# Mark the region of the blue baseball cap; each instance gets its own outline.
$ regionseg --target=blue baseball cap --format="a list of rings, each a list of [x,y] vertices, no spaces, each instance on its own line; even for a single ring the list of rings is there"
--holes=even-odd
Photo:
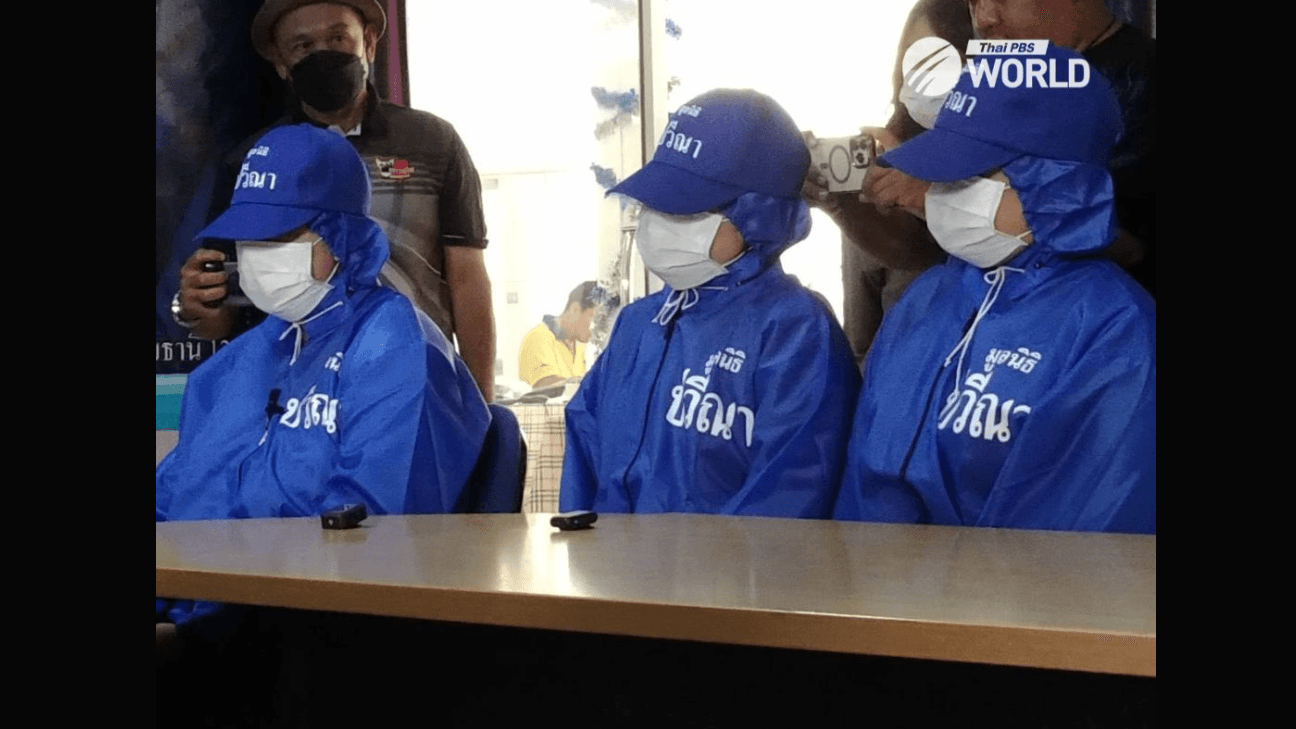
[[[621,194],[639,201],[653,209],[667,214],[684,215],[714,210],[749,192],[797,200],[811,159],[799,129],[785,110],[771,98],[754,90],[715,89],[694,98],[672,114],[651,162],[606,193]]]
[[[195,237],[234,240],[270,240],[305,225],[326,211],[364,217],[368,215],[371,197],[370,182],[366,166],[350,142],[338,132],[306,124],[275,127],[259,139],[248,152],[237,177],[230,207]]]
[[[1120,106],[1109,82],[1078,53],[1051,43],[1042,55],[971,56],[968,62],[977,68],[975,73],[965,68],[938,115],[933,129],[922,133],[879,157],[879,166],[897,168],[920,180],[943,182],[969,178],[1000,167],[1017,158],[1025,155],[1106,167],[1110,152],[1124,130]]]

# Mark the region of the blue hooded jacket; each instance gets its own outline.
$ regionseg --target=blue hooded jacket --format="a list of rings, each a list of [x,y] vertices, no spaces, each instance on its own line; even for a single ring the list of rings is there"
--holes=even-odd
[[[156,469],[156,521],[308,516],[348,503],[363,503],[373,514],[444,513],[454,510],[474,467],[490,421],[488,409],[468,370],[439,329],[398,292],[377,286],[377,273],[388,256],[388,241],[373,220],[324,212],[308,226],[326,240],[341,265],[332,280],[334,288],[304,321],[301,351],[294,356],[296,328],[273,315],[225,346],[190,374],[181,409],[178,444]],[[171,617],[181,623],[184,609]]]
[[[803,204],[748,193],[721,210],[740,232],[749,249],[728,267],[728,272],[688,291],[664,290],[628,306],[619,316],[609,342],[566,409],[566,444],[559,508],[628,513],[681,512],[820,518],[829,517],[844,461],[848,427],[861,380],[845,337],[828,307],[781,270],[777,259],[782,250],[809,234],[809,216]]]
[[[340,263],[333,289],[307,319],[300,353],[294,359],[295,327],[273,316],[227,345],[190,375],[182,405],[178,445],[156,469],[157,520],[180,520],[313,515],[345,503],[364,503],[373,514],[444,513],[453,509],[475,464],[490,418],[478,388],[444,336],[417,313],[405,296],[376,284],[377,273],[389,254],[386,239],[375,223],[326,213],[309,226],[327,241]],[[272,402],[284,410],[270,418],[266,411]]]
[[[839,519],[1064,530],[1155,533],[1156,469],[1155,302],[1112,261],[1095,256],[1115,238],[1110,174],[1100,167],[1024,156],[1002,168],[1020,199],[1034,242],[1006,264],[985,271],[953,257],[916,279],[884,321],[865,363],[865,382],[856,413],[846,473],[834,514]]]

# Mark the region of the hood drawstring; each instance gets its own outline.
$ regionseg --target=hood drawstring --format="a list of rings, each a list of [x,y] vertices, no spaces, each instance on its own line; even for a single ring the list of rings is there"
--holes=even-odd
[[[726,291],[728,287],[716,286],[699,286],[695,288],[682,290],[672,290],[652,322],[665,327],[678,313],[691,308],[700,301],[700,290]]]
[[[700,300],[700,295],[693,289],[673,290],[667,297],[662,307],[652,321],[664,327],[678,312],[690,308]]]
[[[329,311],[343,304],[343,301],[337,301],[332,305],[309,317],[300,321],[291,323],[279,338],[280,342],[292,332],[296,333],[293,356],[290,361],[290,366],[294,365],[300,351],[302,343],[304,330],[304,325],[322,316]]]
[[[944,365],[947,368],[957,353],[958,359],[954,389],[950,396],[951,401],[956,400],[959,390],[963,383],[963,377],[962,373],[965,354],[980,321],[987,315],[1001,291],[1006,280],[1008,271],[1024,273],[1023,269],[1012,268],[1005,266],[1001,266],[984,274],[983,279],[990,286],[971,324],[962,338],[946,358]]]

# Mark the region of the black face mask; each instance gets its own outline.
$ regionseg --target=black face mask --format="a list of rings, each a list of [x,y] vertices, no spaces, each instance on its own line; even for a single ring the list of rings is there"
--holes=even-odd
[[[340,51],[324,50],[312,53],[291,68],[290,77],[293,90],[304,103],[321,112],[332,112],[340,109],[357,97],[364,85],[364,67],[361,57]]]

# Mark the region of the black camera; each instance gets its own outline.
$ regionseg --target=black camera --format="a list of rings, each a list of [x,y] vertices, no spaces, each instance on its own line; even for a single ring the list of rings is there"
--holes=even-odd
[[[205,273],[211,273],[224,271],[228,276],[226,297],[210,302],[204,302],[204,306],[211,308],[217,308],[225,303],[235,306],[252,306],[251,301],[243,294],[239,285],[238,265],[237,261],[228,260],[224,261],[204,261],[201,266],[201,270]]]

